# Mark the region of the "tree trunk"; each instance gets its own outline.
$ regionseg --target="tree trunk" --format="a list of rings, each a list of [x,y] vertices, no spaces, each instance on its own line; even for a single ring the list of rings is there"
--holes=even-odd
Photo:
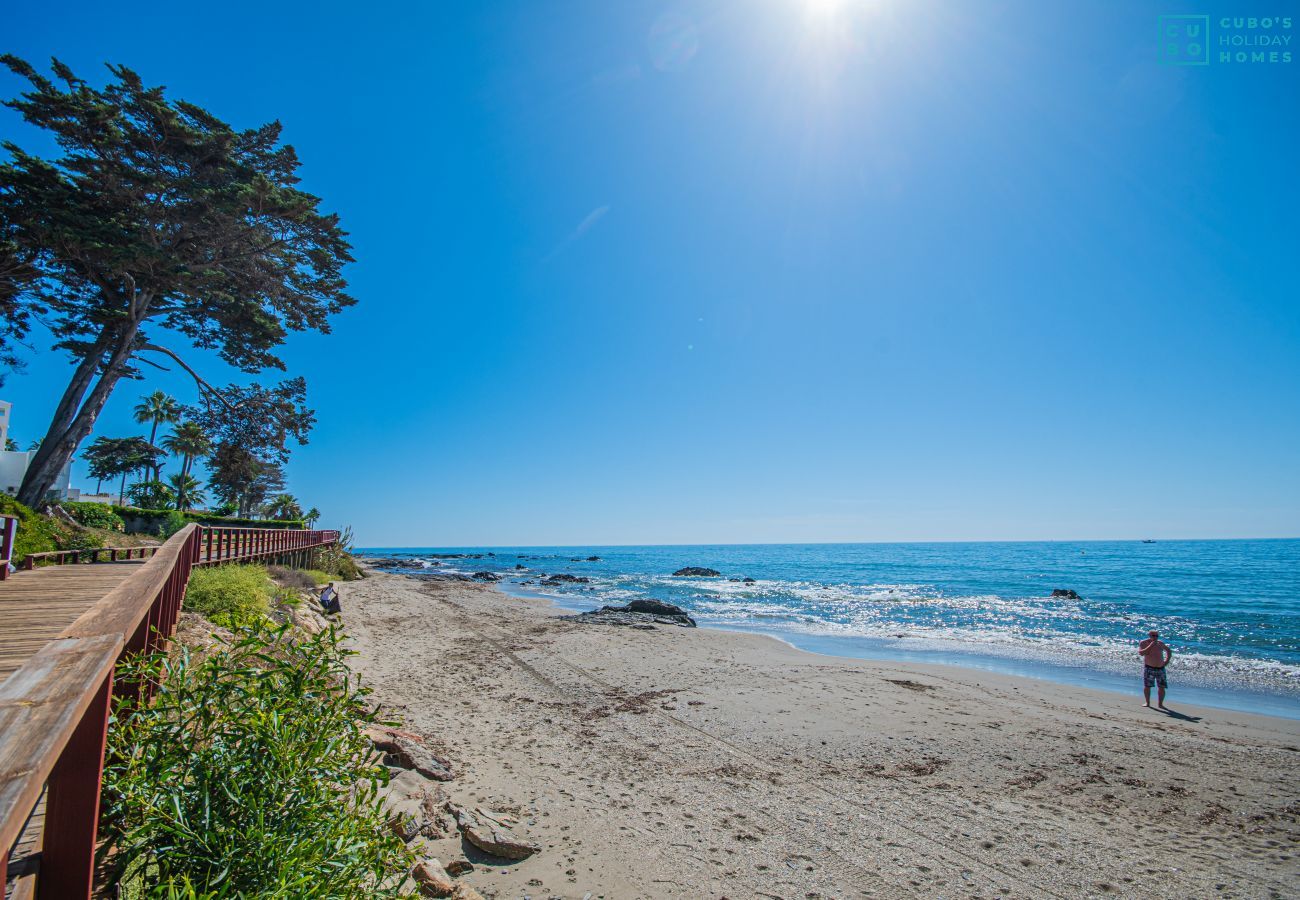
[[[75,417],[77,410],[110,342],[111,334],[106,326],[91,349],[78,365],[71,380],[62,397],[45,436],[36,448],[35,454],[29,462],[23,484],[25,488],[32,472],[45,466],[50,456],[55,453],[59,437],[65,433]],[[29,502],[32,498],[23,499],[25,494],[21,489],[17,496],[22,503],[34,506],[35,502]],[[43,498],[47,486],[34,499],[38,501]],[[55,477],[61,467],[55,467]]]
[[[119,505],[126,506],[126,499],[124,494],[127,472],[123,470],[119,494]]]
[[[77,388],[86,364],[84,359],[61,403],[59,412],[63,413],[66,407],[81,405],[65,428],[59,428],[63,416],[57,414],[35,458],[28,468],[17,496],[19,502],[35,508],[54,484],[64,466],[71,460],[82,440],[89,435],[98,416],[121,375],[121,369],[134,350],[139,322],[131,322],[118,336],[112,355],[84,403],[80,403],[88,380]],[[91,362],[92,371],[102,348]],[[95,347],[99,347],[104,340],[102,335]],[[75,392],[75,402],[68,403]]]

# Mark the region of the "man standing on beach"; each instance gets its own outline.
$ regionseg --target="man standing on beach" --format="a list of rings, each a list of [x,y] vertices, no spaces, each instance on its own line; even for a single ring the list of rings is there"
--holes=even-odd
[[[1143,682],[1144,688],[1145,707],[1150,707],[1150,696],[1153,683],[1158,687],[1158,708],[1164,710],[1164,703],[1167,687],[1165,668],[1172,657],[1172,651],[1167,645],[1160,641],[1158,631],[1151,630],[1148,638],[1138,644],[1138,654],[1143,658],[1144,664]]]

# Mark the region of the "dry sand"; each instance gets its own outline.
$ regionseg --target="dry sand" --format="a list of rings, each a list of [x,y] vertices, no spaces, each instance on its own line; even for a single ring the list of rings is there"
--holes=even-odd
[[[493,864],[480,855],[466,881],[491,898],[765,897],[1300,897],[1300,722],[1175,704],[1181,719],[1141,708],[1139,695],[1124,696],[959,668],[840,659],[804,653],[770,638],[712,630],[660,627],[653,631],[572,623],[547,603],[513,598],[486,586],[377,574],[344,588],[344,616],[364,679],[414,728],[438,737],[460,773],[449,789],[456,801],[516,813],[542,851],[523,863]]]

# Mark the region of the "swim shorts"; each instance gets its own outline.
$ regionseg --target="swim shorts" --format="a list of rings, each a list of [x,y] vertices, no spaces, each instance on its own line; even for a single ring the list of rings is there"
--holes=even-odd
[[[1161,688],[1167,688],[1167,682],[1166,678],[1165,667],[1154,667],[1146,664],[1144,667],[1143,679],[1144,687],[1150,689],[1153,685],[1157,685]]]

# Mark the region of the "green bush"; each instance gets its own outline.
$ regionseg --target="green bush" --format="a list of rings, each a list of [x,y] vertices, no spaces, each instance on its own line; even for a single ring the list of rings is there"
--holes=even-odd
[[[100,503],[72,501],[64,501],[59,504],[66,511],[80,524],[84,526],[119,532],[124,532],[125,528],[122,518],[116,514],[110,506]]]
[[[398,897],[401,878],[413,862],[410,852],[388,829],[377,791],[387,778],[386,768],[375,763],[362,727],[375,720],[349,670],[340,634],[332,628],[299,643],[288,639],[286,630],[258,625],[202,660],[182,653],[138,658],[123,664],[119,675],[160,685],[151,704],[130,711],[118,705],[110,727],[104,775],[101,860],[110,866],[114,881],[128,875],[135,895],[147,898],[258,898],[262,900]]]
[[[0,513],[19,518],[15,545],[12,556],[15,566],[29,554],[45,552],[62,549],[61,544],[65,537],[65,532],[71,530],[45,516],[41,515],[7,495],[0,494]]]
[[[184,514],[176,510],[168,510],[161,518],[157,524],[160,535],[165,538],[171,536],[189,524],[189,521]]]
[[[230,627],[254,625],[266,619],[270,612],[274,586],[265,567],[256,565],[225,565],[194,569],[190,579],[184,603],[185,608],[200,613],[213,622]]]
[[[301,520],[274,520],[230,517],[208,513],[187,511],[182,513],[187,523],[191,521],[213,526],[270,528],[300,530],[305,526]],[[134,519],[158,520],[178,511],[170,509],[143,508],[132,506],[115,506],[111,509],[122,518],[127,520]]]

